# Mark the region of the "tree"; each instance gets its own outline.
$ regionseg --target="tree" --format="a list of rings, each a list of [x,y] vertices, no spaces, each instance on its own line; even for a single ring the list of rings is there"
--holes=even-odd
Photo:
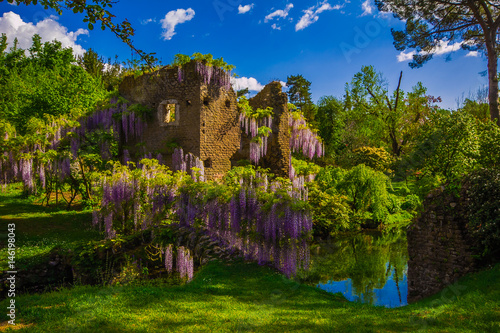
[[[286,85],[289,87],[288,94],[290,103],[296,105],[302,112],[308,121],[311,122],[314,120],[314,106],[311,100],[311,95],[310,90],[311,82],[305,79],[302,75],[299,74],[294,76],[288,76]]]
[[[29,56],[25,56],[25,51],[17,47],[15,41],[9,52],[0,52],[0,119],[8,122],[15,127],[17,133],[22,135],[26,132],[28,124],[32,118],[43,119],[50,117],[64,116],[68,119],[75,119],[83,113],[93,109],[96,103],[104,98],[106,93],[99,79],[94,78],[81,67],[74,64],[74,59],[71,48],[62,48],[61,42],[55,41],[41,44],[39,36],[34,34]],[[8,46],[7,40],[4,34],[0,40],[0,51]]]
[[[93,30],[95,24],[100,22],[102,30],[108,29],[131,48],[132,50],[136,52],[149,68],[153,68],[158,61],[154,56],[155,53],[147,53],[135,47],[132,42],[131,38],[136,33],[127,19],[118,24],[113,22],[114,15],[107,10],[107,7],[111,8],[116,1],[112,0],[94,0],[90,1],[84,0],[75,1],[63,0],[7,0],[8,3],[24,4],[27,5],[40,3],[45,9],[50,8],[54,9],[60,16],[63,9],[71,10],[75,13],[84,13],[85,16],[82,22],[88,22],[88,29]],[[0,0],[1,3],[5,0]]]
[[[348,109],[348,118],[355,121],[358,129],[371,141],[368,145],[379,145],[377,141],[381,140],[387,145],[393,156],[400,156],[407,145],[411,143],[419,126],[425,122],[429,115],[435,108],[432,104],[440,100],[426,95],[426,89],[419,81],[410,93],[406,94],[400,89],[402,78],[402,71],[400,74],[397,89],[390,95],[384,78],[381,73],[377,73],[372,66],[364,66],[354,77],[352,81],[346,88],[346,105]]]
[[[343,132],[345,128],[344,116],[344,106],[343,101],[332,96],[324,96],[319,101],[316,116],[317,127],[321,138],[324,139],[326,151],[329,155],[335,154],[336,155],[340,152]]]
[[[488,60],[489,94],[490,118],[500,126],[499,106],[498,101],[499,91],[497,72],[499,51],[500,5],[499,1],[477,0],[414,0],[410,1],[404,0],[375,0],[380,11],[393,12],[396,17],[402,20],[406,20],[406,27],[404,31],[392,30],[395,48],[401,51],[411,47],[417,52],[409,66],[413,68],[419,67],[432,58],[435,49],[441,41],[461,41],[462,48],[469,50],[486,52]]]

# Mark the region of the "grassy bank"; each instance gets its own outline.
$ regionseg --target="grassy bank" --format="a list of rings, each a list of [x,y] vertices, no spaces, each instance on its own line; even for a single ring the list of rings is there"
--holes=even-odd
[[[103,287],[79,286],[50,293],[31,295],[20,295],[16,296],[16,331],[37,332],[258,332],[397,332],[420,331],[443,332],[500,332],[500,266],[467,276],[454,285],[435,296],[403,308],[389,309],[347,302],[342,296],[329,294],[313,287],[302,285],[287,279],[270,268],[239,262],[229,265],[219,262],[213,262],[202,269],[189,284],[182,286],[172,286],[157,280],[138,283],[126,286],[109,286]],[[42,254],[54,246],[98,237],[98,234],[88,228],[89,218],[88,213],[60,211],[54,208],[43,208],[19,197],[18,192],[0,193],[0,222],[3,230],[8,223],[16,222],[18,244],[24,252],[18,255],[25,261]],[[5,314],[0,314],[0,331],[9,331],[13,329],[8,323]],[[35,247],[31,245],[42,239],[46,239],[46,246]],[[0,301],[0,308],[6,309],[8,300]],[[0,252],[2,265],[6,262],[4,253]],[[2,238],[2,252],[6,246]]]
[[[81,286],[47,294],[20,296],[16,298],[17,311],[17,322],[27,326],[19,331],[40,332],[144,332],[153,331],[176,332],[243,332],[247,331],[280,332],[296,331],[309,332],[397,332],[425,330],[435,332],[498,332],[500,328],[500,267],[468,276],[454,286],[431,298],[403,308],[390,309],[346,302],[341,296],[328,294],[315,288],[297,284],[266,268],[253,264],[237,263],[227,267],[221,263],[212,263],[199,272],[192,282],[184,286],[162,286],[159,282],[132,286],[110,287],[97,287]],[[5,309],[7,302],[2,301],[0,307]],[[6,322],[1,327],[6,330]]]

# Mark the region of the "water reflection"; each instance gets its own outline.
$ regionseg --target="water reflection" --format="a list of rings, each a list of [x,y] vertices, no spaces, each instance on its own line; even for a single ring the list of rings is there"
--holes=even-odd
[[[341,292],[349,301],[356,301],[389,307],[396,307],[406,305],[408,289],[407,284],[407,263],[408,259],[406,238],[404,234],[390,234],[384,235],[377,232],[361,233],[341,236],[319,244],[313,248],[311,256],[311,269],[307,274],[307,280],[312,283],[316,283],[322,289],[332,293]]]

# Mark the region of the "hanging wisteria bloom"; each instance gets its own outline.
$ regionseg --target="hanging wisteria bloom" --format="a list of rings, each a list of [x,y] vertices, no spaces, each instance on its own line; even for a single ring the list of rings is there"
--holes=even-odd
[[[226,71],[222,68],[213,66],[199,61],[197,61],[195,67],[196,72],[200,75],[202,79],[204,84],[212,84],[220,87],[224,87],[228,92],[231,88],[231,71]]]
[[[291,130],[290,147],[293,152],[301,152],[310,159],[314,157],[322,157],[324,154],[324,149],[323,144],[320,139],[318,135],[309,128],[303,115],[298,112],[293,112],[289,119],[289,126]]]
[[[196,181],[201,180],[199,181],[204,181],[205,177],[204,163],[200,159],[194,155],[190,153],[184,155],[182,148],[175,148],[172,156],[173,166],[173,170],[176,171],[186,172]],[[193,172],[193,168],[197,168],[197,173]]]
[[[241,127],[251,140],[250,143],[250,159],[254,164],[258,164],[259,160],[267,154],[268,138],[272,131],[271,129],[273,120],[273,115],[272,108],[253,110],[245,96],[241,96],[238,102],[238,106],[240,110],[239,122]]]
[[[182,191],[177,202],[179,222],[182,227],[192,227],[195,220],[204,221],[204,228],[213,239],[241,252],[247,260],[254,260],[262,264],[267,263],[271,264],[288,276],[294,275],[298,268],[308,266],[304,261],[309,259],[303,254],[309,250],[307,240],[312,229],[312,221],[308,210],[296,204],[302,202],[304,196],[301,191],[274,181],[268,189],[266,177],[256,184],[261,184],[258,189],[252,181],[241,180],[241,188],[227,201],[223,201],[218,197],[205,201],[203,193],[193,193],[189,191]],[[289,198],[285,200],[279,200],[270,206],[257,194],[262,191],[272,193],[277,197],[284,196]],[[297,207],[292,208],[292,201]]]

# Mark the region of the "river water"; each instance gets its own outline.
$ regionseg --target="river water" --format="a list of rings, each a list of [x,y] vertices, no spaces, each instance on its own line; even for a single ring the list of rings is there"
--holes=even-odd
[[[313,245],[311,253],[311,265],[306,280],[311,283],[326,291],[334,293],[340,292],[350,301],[360,302],[389,307],[397,307],[406,305],[408,289],[407,278],[407,266],[408,258],[406,237],[404,233],[394,234],[383,234],[379,232],[365,232],[360,233],[341,235],[324,241],[318,244]]]

